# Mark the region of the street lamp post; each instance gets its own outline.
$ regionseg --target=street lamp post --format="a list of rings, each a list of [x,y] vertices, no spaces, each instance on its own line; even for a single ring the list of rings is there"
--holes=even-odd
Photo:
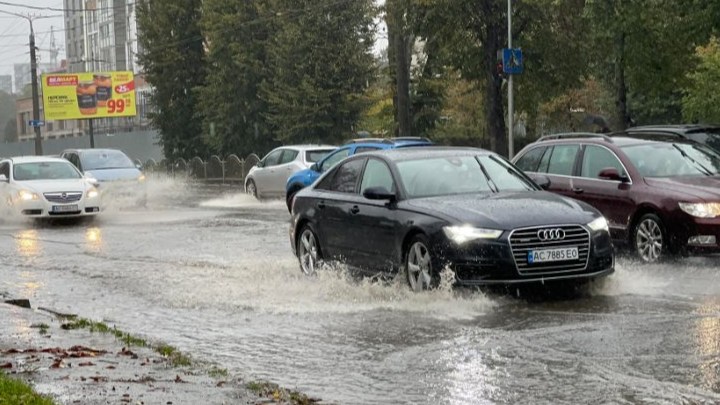
[[[514,144],[513,129],[514,111],[513,88],[513,74],[509,74],[508,83],[508,158],[512,159],[514,155]],[[507,0],[507,4],[508,8],[507,12],[508,28],[508,48],[512,51],[512,11],[511,0]]]

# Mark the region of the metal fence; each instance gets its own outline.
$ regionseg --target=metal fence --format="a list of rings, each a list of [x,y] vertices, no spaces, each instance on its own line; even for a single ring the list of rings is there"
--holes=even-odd
[[[142,165],[144,170],[151,173],[160,173],[164,172],[173,177],[184,177],[196,180],[221,183],[243,183],[248,173],[252,167],[256,166],[260,159],[256,154],[251,154],[244,159],[239,158],[236,154],[231,154],[224,160],[215,154],[205,161],[201,158],[196,156],[189,160],[186,160],[181,158],[171,163],[163,161],[158,163],[155,159],[150,159],[144,162],[140,160],[136,159],[134,163]]]

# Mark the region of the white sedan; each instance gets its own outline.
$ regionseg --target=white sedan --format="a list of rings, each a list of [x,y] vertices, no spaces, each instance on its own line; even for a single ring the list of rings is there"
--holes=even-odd
[[[101,209],[101,200],[98,190],[71,163],[64,159],[47,157],[18,157],[0,160],[0,211],[5,215],[39,218],[74,217],[97,215]]]

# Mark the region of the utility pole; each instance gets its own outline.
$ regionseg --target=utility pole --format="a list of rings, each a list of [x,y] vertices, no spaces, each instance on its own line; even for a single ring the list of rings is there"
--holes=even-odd
[[[35,154],[39,156],[43,154],[42,147],[41,129],[37,124],[40,120],[39,101],[37,75],[37,63],[35,42],[33,24],[33,20],[41,18],[47,18],[49,17],[39,16],[24,15],[6,11],[0,9],[0,13],[6,14],[25,19],[30,23],[30,34],[29,38],[31,66],[31,79],[33,110],[33,120],[37,123],[34,127],[35,135]]]
[[[508,158],[512,159],[514,155],[514,144],[513,129],[514,111],[513,88],[513,74],[509,74],[508,83]],[[508,26],[508,48],[512,51],[512,11],[511,0],[508,0],[507,4],[508,6],[507,14]]]
[[[28,17],[30,24],[31,31],[29,40],[30,44],[31,72],[32,87],[33,119],[36,124],[34,127],[35,133],[35,154],[40,157],[43,153],[42,146],[41,129],[38,123],[40,120],[39,101],[37,75],[37,64],[35,43],[34,32],[32,23],[32,19]]]

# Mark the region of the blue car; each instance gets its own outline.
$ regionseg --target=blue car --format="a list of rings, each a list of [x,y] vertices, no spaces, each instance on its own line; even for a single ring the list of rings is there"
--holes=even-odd
[[[345,158],[354,154],[378,150],[412,147],[430,146],[434,144],[427,138],[413,137],[400,137],[391,139],[379,138],[363,138],[350,141],[343,146],[330,153],[309,168],[295,173],[287,179],[286,188],[286,199],[288,210],[292,210],[292,202],[295,194],[302,189],[312,184],[326,171]]]

